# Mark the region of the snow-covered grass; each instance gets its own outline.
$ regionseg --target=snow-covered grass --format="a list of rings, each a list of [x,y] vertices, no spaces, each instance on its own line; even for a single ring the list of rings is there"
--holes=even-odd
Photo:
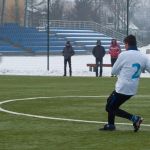
[[[47,69],[47,56],[3,56],[2,59],[0,66],[0,75],[26,75],[45,76],[62,76],[63,74],[64,61],[63,56],[50,56],[49,59],[49,72]],[[86,64],[91,63],[95,63],[95,58],[91,55],[76,55],[72,57],[72,66],[73,76],[95,76],[95,74],[94,72],[90,72],[88,66],[87,68]],[[107,67],[104,67],[103,70],[103,76],[110,76],[111,74],[111,68]],[[107,53],[104,58],[104,63],[110,63],[110,57]],[[140,48],[141,52],[145,54],[147,49],[150,49],[150,45],[145,47]],[[146,73],[142,74],[142,77],[150,77],[150,75],[149,73]],[[146,55],[149,57],[150,57],[150,55]]]

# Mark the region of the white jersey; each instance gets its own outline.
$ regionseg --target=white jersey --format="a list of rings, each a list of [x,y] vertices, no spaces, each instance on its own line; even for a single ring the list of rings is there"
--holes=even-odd
[[[118,79],[116,83],[115,89],[117,93],[119,93],[127,95],[134,95],[136,94],[139,82],[140,75],[142,71],[147,70],[149,73],[150,71],[150,60],[144,55],[139,52],[141,51],[135,50],[128,50],[126,51],[121,53],[119,56],[112,69],[112,74],[118,76]]]

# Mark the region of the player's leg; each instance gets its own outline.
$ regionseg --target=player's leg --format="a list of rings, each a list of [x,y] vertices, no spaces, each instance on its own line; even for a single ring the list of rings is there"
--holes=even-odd
[[[104,125],[105,126],[101,129],[99,130],[107,130],[111,131],[115,130],[115,123],[114,125],[115,119],[115,110],[113,104],[114,106],[115,98],[115,91],[113,91],[109,97],[108,97],[106,106],[106,110],[108,113],[108,124]]]
[[[109,97],[108,97],[106,106],[106,110],[108,113],[108,124],[114,125],[115,119],[115,113],[117,112],[115,112],[117,108],[116,107],[117,98],[116,93],[114,90]]]
[[[106,110],[108,113],[108,125],[106,125],[105,124],[104,129],[108,130],[112,130],[115,129],[115,116],[116,114],[121,117],[125,117],[123,116],[130,118],[131,116],[130,114],[124,111],[119,109],[120,105],[122,104],[132,96],[127,96],[122,94],[116,93],[118,92],[113,91],[111,95],[108,97],[106,106]]]
[[[118,98],[117,97],[118,101],[114,104],[116,104],[116,109],[117,107],[116,112],[116,116],[118,116],[124,118],[125,118],[132,121],[133,123],[134,131],[137,132],[139,130],[140,126],[141,122],[142,124],[143,118],[139,117],[141,116],[134,115],[125,111],[121,109],[119,109],[120,105],[121,105],[125,102],[133,96],[131,96],[117,93],[116,95]]]
[[[128,112],[121,109],[119,107],[133,96],[131,95],[126,95],[118,93],[116,93],[116,98],[117,100],[115,104],[115,110],[116,108],[115,112],[116,116],[128,119],[129,119],[129,121],[132,116],[132,114],[128,113]]]
[[[106,110],[108,113],[108,124],[106,129],[109,130],[111,130],[113,127],[115,130],[114,120],[115,122],[115,115],[117,116],[131,120],[133,123],[135,133],[136,132],[138,131],[143,120],[141,117],[134,115],[131,114],[123,110],[119,109],[120,106],[130,98],[133,96],[131,95],[126,95],[118,93],[114,91],[112,93],[107,100],[106,109]],[[106,126],[105,124],[104,129]]]
[[[129,120],[133,122],[134,131],[137,132],[139,130],[140,126],[141,122],[142,124],[143,118],[142,117],[135,115],[129,113],[123,110],[119,109],[116,111],[116,116],[117,116],[128,119]]]

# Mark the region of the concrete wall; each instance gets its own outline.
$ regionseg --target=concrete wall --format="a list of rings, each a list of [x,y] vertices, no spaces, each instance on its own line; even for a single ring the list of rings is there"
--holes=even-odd
[[[24,10],[25,4],[24,6],[25,0],[5,0],[5,4],[4,15],[4,23],[11,23],[9,22],[13,23],[17,23],[22,24],[24,23]],[[1,5],[2,4],[2,0],[0,0]],[[17,2],[17,6],[16,4]]]

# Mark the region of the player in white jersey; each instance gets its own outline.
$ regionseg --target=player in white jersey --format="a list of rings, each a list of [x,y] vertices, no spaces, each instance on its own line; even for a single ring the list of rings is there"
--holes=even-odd
[[[104,125],[104,128],[100,129],[102,130],[107,130],[111,131],[116,129],[115,124],[115,116],[117,116],[131,120],[133,123],[134,131],[136,132],[138,131],[143,120],[143,118],[139,116],[131,114],[119,108],[120,106],[121,105],[134,95],[136,94],[139,82],[140,76],[142,71],[146,70],[150,73],[150,61],[145,55],[141,54],[136,45],[137,45],[135,36],[131,35],[128,35],[124,40],[126,51],[121,53],[119,56],[112,69],[112,73],[113,75],[117,75],[118,79],[116,83],[115,89],[109,97],[108,97],[106,106],[106,110],[108,113],[108,124]]]

